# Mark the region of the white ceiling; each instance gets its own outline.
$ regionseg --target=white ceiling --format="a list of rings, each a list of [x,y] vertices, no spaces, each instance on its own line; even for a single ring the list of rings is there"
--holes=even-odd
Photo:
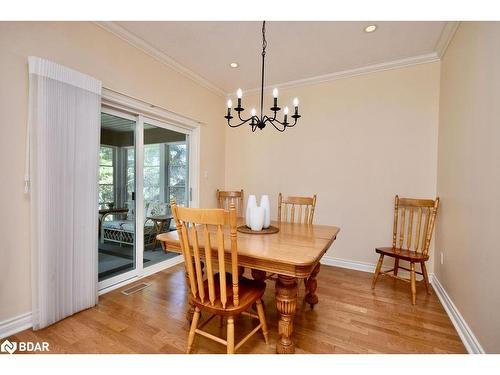
[[[443,44],[443,36],[448,37],[449,22],[287,22],[266,22],[267,53],[266,58],[266,86],[279,85],[284,83],[363,68],[377,64],[404,65],[412,62],[438,58]],[[109,22],[102,25],[157,57],[162,57],[185,72],[227,93],[234,92],[239,86],[245,90],[254,89],[260,86],[261,54],[262,43],[261,22],[183,22],[177,21],[143,22]],[[379,27],[374,33],[364,33],[364,26],[374,23]],[[239,62],[239,69],[229,68],[229,62]]]

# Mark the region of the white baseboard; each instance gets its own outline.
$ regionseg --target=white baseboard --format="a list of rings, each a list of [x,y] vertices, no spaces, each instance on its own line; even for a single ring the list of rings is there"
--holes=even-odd
[[[429,278],[434,290],[445,310],[461,339],[468,353],[473,354],[484,354],[485,352],[478,340],[454,304],[434,273],[429,274]],[[329,256],[324,256],[321,260],[322,264],[371,273],[374,273],[376,264],[342,259]],[[390,269],[390,266],[383,266],[383,270]]]
[[[431,282],[438,297],[459,335],[468,353],[473,354],[484,354],[485,352],[478,340],[457,308],[436,276],[432,275]]]
[[[364,262],[349,260],[328,256],[324,256],[321,260],[321,264],[354,270],[371,273],[374,273],[376,266],[376,264]],[[382,266],[382,271],[388,270],[392,267],[385,265]]]
[[[7,320],[0,322],[0,339],[13,335],[24,330],[28,329],[32,327],[32,317],[31,312],[30,312],[11,318]]]
[[[332,266],[360,271],[365,272],[373,273],[375,269],[375,264],[363,262],[348,260],[338,258],[329,256],[324,256],[321,260],[321,264]]]

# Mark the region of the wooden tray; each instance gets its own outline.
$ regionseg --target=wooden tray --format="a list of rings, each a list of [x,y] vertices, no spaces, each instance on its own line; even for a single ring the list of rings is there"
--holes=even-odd
[[[254,231],[245,225],[242,225],[237,227],[237,231],[242,233],[251,234],[273,234],[279,232],[279,228],[275,227],[276,226],[271,226],[265,229],[264,228],[260,231]]]

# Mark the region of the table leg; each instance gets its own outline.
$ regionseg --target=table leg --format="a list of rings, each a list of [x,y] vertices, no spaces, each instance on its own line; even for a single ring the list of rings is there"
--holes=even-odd
[[[266,277],[266,272],[261,270],[251,269],[251,274],[253,279],[259,281],[264,281]]]
[[[311,309],[314,309],[314,305],[318,303],[318,297],[316,294],[317,286],[317,282],[316,278],[320,270],[320,263],[318,263],[313,270],[306,282],[306,291],[307,293],[305,297],[305,301],[310,305]]]
[[[279,354],[293,354],[295,351],[295,345],[292,338],[293,330],[293,321],[297,306],[297,278],[289,276],[278,275],[278,280],[276,284],[276,305],[280,316],[278,326],[279,338],[276,347],[276,352]]]

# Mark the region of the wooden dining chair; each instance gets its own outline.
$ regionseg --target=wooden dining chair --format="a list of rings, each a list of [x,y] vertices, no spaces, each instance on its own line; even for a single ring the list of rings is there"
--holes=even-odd
[[[296,223],[312,224],[313,221],[316,203],[316,194],[312,197],[303,197],[295,196],[283,197],[282,193],[279,193],[278,202],[278,221],[281,222],[281,221],[293,223],[298,222]]]
[[[221,209],[200,209],[179,207],[172,201],[172,211],[180,241],[190,288],[191,302],[195,307],[188,338],[187,354],[191,351],[195,335],[198,334],[227,346],[227,353],[232,354],[254,334],[261,329],[266,343],[268,343],[268,331],[261,299],[264,293],[266,285],[263,281],[250,280],[238,275],[237,222],[235,203],[230,204],[229,211]],[[234,318],[240,314],[247,315],[259,320],[259,324],[235,346],[234,339]],[[227,336],[225,340],[200,329],[215,316],[227,317]],[[229,247],[230,253],[225,253],[225,245],[224,227],[229,227],[230,241]],[[213,315],[199,325],[201,311],[205,311]],[[258,314],[246,312],[254,303]],[[205,275],[203,274],[202,257],[206,265]],[[216,233],[210,233],[209,226],[214,229]],[[212,246],[213,236],[216,245]],[[226,273],[226,265],[230,271]]]
[[[429,258],[429,249],[439,204],[439,198],[432,200],[422,199],[400,198],[396,195],[395,200],[394,214],[392,247],[380,247],[375,250],[380,256],[376,268],[372,283],[372,289],[374,289],[379,275],[381,274],[405,281],[410,283],[411,288],[412,304],[416,305],[416,274],[422,275],[427,293],[430,294],[430,287],[428,275],[425,263]],[[393,269],[381,272],[384,256],[395,258]],[[398,273],[399,268],[410,272],[410,279],[399,277]],[[408,261],[410,264],[410,269],[404,267],[399,264],[400,260]],[[415,264],[420,264],[421,272],[416,271]]]
[[[284,197],[280,191],[278,198],[278,222],[302,223],[307,224],[312,224],[313,222],[314,215],[317,197],[315,194],[311,197],[292,196]],[[313,286],[309,284],[317,282],[314,277],[311,277],[303,280],[306,292],[313,288]],[[275,280],[275,274],[272,274],[266,277],[269,279]],[[315,304],[310,301],[310,307],[313,308]],[[316,275],[319,271],[319,268],[316,273]]]
[[[217,199],[217,207],[227,210],[229,209],[231,203],[235,204],[237,211],[237,217],[243,217],[244,207],[244,193],[243,189],[239,191],[222,191],[217,189],[216,195]]]

